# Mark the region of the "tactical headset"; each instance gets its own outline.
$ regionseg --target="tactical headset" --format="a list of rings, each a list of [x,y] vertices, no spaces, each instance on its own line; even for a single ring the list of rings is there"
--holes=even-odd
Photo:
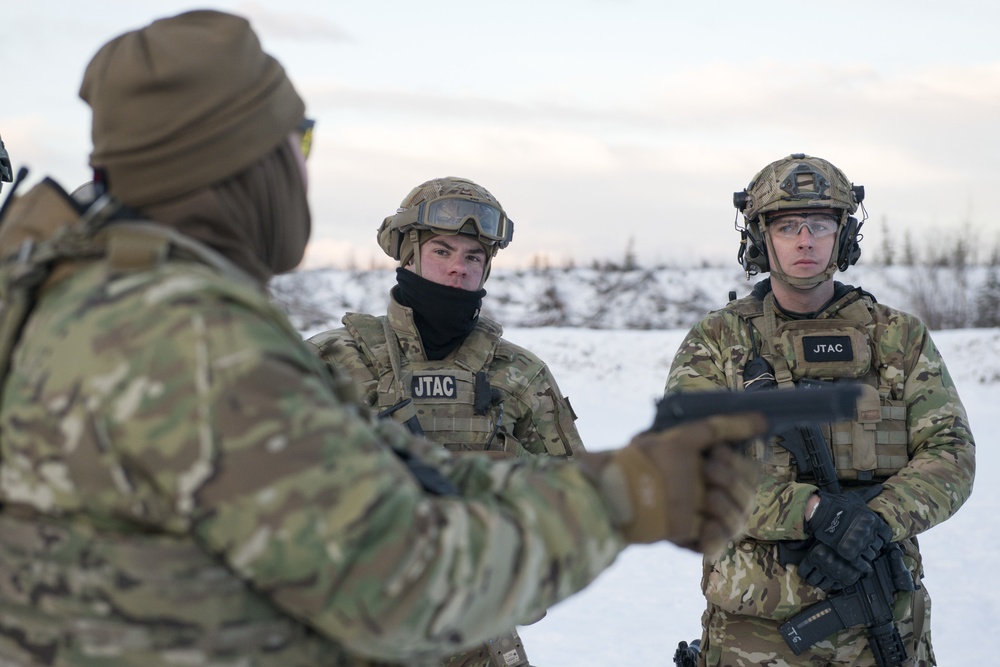
[[[759,172],[744,190],[733,193],[733,203],[738,212],[735,225],[741,236],[737,259],[749,277],[764,272],[772,272],[791,283],[803,286],[816,284],[816,280],[793,279],[782,275],[770,265],[766,235],[767,214],[783,210],[821,208],[836,209],[840,212],[839,229],[831,263],[818,282],[828,279],[836,269],[844,271],[859,260],[861,253],[859,242],[863,237],[860,233],[865,217],[860,221],[852,215],[863,201],[865,194],[864,187],[850,183],[841,171],[825,160],[797,153],[769,165]],[[740,212],[745,216],[745,224],[741,227],[739,223]]]

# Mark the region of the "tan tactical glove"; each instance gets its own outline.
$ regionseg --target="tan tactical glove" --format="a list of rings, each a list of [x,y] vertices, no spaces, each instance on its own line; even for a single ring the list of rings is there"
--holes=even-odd
[[[686,548],[712,555],[718,553],[730,539],[742,533],[755,496],[758,471],[756,464],[730,445],[761,435],[766,430],[766,421],[760,414],[717,416],[658,432],[642,432],[624,448],[608,452],[585,453],[577,456],[586,474],[591,477],[608,505],[614,523],[630,543],[649,543],[665,539]]]

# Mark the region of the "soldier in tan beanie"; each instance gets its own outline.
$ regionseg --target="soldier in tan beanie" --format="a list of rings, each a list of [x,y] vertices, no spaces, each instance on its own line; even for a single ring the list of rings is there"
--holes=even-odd
[[[100,50],[86,71],[81,93],[94,110],[92,165],[99,176],[96,199],[86,207],[48,179],[17,200],[0,227],[0,665],[136,665],[356,666],[428,664],[497,635],[586,586],[630,542],[668,539],[696,550],[711,550],[739,528],[753,492],[753,468],[723,442],[746,439],[763,429],[763,419],[720,418],[642,437],[623,449],[534,464],[454,456],[388,420],[372,420],[339,369],[327,370],[269,299],[262,286],[270,275],[296,266],[309,235],[304,160],[298,133],[304,106],[279,65],[263,51],[245,19],[206,11],[187,13],[120,36]]]
[[[300,262],[310,230],[310,218],[303,177],[288,139],[304,119],[304,105],[278,61],[262,51],[258,40],[246,20],[218,12],[198,11],[155,22],[143,29],[124,34],[101,48],[87,67],[79,95],[93,108],[91,165],[103,175],[109,192],[128,206],[210,246],[264,282],[273,274],[290,270]]]

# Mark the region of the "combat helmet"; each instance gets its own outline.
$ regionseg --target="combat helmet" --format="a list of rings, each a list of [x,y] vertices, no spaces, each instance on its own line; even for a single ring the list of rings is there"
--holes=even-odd
[[[8,152],[6,150],[1,137],[0,140],[0,189],[2,189],[3,182],[13,182],[13,173],[11,163]]]
[[[489,191],[468,179],[453,177],[431,179],[417,186],[404,198],[395,214],[385,218],[377,233],[379,245],[388,256],[401,262],[403,266],[413,262],[415,272],[420,276],[420,242],[432,235],[445,235],[464,234],[473,236],[484,246],[487,256],[481,286],[489,275],[492,259],[498,251],[510,243],[513,233],[513,223],[507,216],[500,203]]]
[[[733,204],[744,216],[744,225],[740,227],[737,213],[736,229],[741,232],[741,241],[737,259],[746,272],[747,277],[769,271],[784,282],[799,287],[812,287],[829,279],[837,269],[843,271],[858,261],[861,253],[859,242],[862,237],[859,232],[867,215],[862,204],[864,197],[864,187],[853,185],[841,170],[826,160],[801,153],[795,153],[769,164],[756,174],[745,189],[734,193]],[[773,252],[766,230],[768,215],[779,211],[806,210],[815,208],[838,210],[839,224],[835,244],[828,267],[822,274],[811,278],[795,278],[786,275],[778,265],[772,266],[769,257]],[[860,222],[853,215],[860,206],[865,215]]]

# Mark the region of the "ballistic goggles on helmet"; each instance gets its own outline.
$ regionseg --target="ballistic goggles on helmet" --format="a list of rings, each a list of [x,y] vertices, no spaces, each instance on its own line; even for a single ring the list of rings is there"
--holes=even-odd
[[[413,225],[437,232],[451,234],[459,233],[467,223],[474,223],[480,240],[505,249],[513,237],[513,223],[506,215],[503,210],[490,204],[455,196],[446,196],[422,202],[416,206],[398,211],[393,220],[394,226],[401,230]]]

